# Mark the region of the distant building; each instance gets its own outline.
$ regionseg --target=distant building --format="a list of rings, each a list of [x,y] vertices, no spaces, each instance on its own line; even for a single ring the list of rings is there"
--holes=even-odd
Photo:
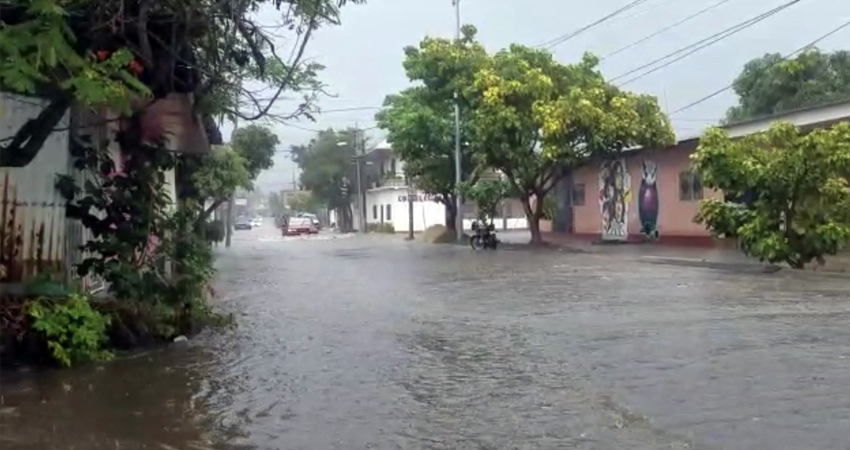
[[[409,213],[408,198],[413,198],[413,227],[415,232],[420,232],[431,226],[446,223],[445,207],[435,196],[410,186],[405,182],[404,163],[393,151],[390,144],[385,140],[363,156],[364,162],[361,175],[365,191],[365,213],[367,225],[391,224],[396,232],[406,232],[409,228]],[[523,229],[528,227],[521,207],[517,201],[506,201],[500,215],[496,220],[497,227],[504,229]],[[464,228],[469,230],[476,214],[475,204],[466,204],[464,210]],[[353,206],[355,228],[360,229],[361,204],[358,195],[357,200]]]

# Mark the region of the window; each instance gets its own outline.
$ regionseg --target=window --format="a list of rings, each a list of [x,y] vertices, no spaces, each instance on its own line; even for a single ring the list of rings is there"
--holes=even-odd
[[[703,188],[699,176],[691,171],[688,171],[679,173],[679,194],[681,201],[701,200],[703,197]]]
[[[378,217],[378,207],[377,205],[373,205],[372,211],[373,213],[373,219],[377,219]]]
[[[585,206],[585,184],[574,184],[572,191],[572,206]]]
[[[387,221],[391,221],[392,219],[392,213],[391,204],[387,204],[386,207],[386,212],[385,217]]]
[[[390,172],[391,170],[391,175],[396,175],[396,162],[395,158],[392,158],[391,161],[391,167]]]

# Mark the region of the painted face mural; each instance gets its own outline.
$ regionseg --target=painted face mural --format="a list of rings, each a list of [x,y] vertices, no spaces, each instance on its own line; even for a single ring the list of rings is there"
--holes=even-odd
[[[625,160],[620,159],[616,160],[605,161],[601,164],[599,174],[599,203],[602,225],[602,238],[606,240],[626,240],[628,233],[628,204],[631,198],[630,185],[631,181],[626,166]]]
[[[659,205],[658,192],[656,184],[657,174],[657,166],[655,162],[648,160],[643,160],[642,165],[642,174],[640,188],[638,198],[638,209],[641,226],[641,233],[645,236],[652,239],[656,239],[660,236],[657,227],[657,222],[659,210]]]

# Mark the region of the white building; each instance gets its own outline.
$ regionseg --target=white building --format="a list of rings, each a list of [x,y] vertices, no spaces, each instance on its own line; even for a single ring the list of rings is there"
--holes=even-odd
[[[421,232],[432,225],[445,225],[445,206],[434,196],[417,189],[410,190],[404,178],[404,162],[397,158],[388,142],[384,141],[363,155],[362,177],[365,188],[365,213],[367,228],[382,224],[391,225],[396,233],[408,232],[409,226],[409,210],[408,197],[413,198],[413,232]],[[523,229],[528,227],[521,208],[517,202],[508,201],[503,209],[502,217],[496,220],[496,225],[503,229]],[[475,216],[474,206],[465,208],[464,228],[469,229]],[[356,229],[361,229],[360,220],[362,211],[358,200],[353,206],[354,224]],[[336,221],[332,214],[331,221]]]

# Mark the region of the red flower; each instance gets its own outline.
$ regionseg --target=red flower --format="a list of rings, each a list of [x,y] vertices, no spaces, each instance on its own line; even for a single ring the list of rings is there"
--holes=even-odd
[[[104,61],[109,56],[110,52],[106,50],[100,50],[95,53],[97,61]]]
[[[128,63],[128,70],[137,76],[141,74],[144,70],[141,64],[136,61],[137,60],[133,60]]]

